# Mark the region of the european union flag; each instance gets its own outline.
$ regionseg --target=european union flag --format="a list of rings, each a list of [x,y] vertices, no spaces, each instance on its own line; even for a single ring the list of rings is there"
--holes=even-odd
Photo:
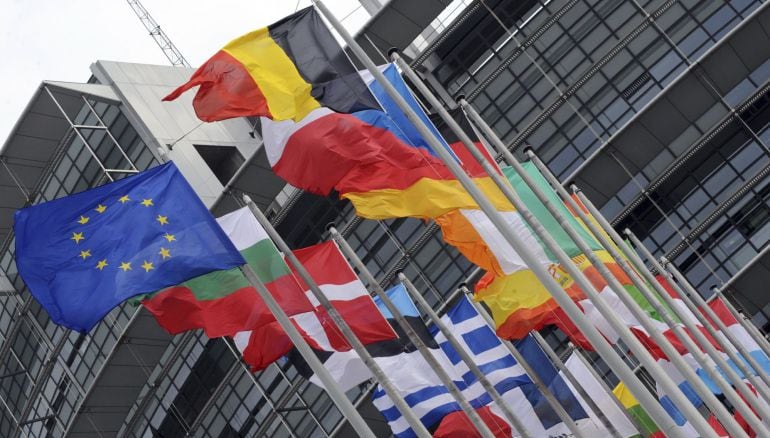
[[[47,311],[55,323],[86,333],[118,304],[135,295],[152,292],[209,272],[243,265],[245,261],[172,162],[165,164],[115,182],[63,198],[19,210],[15,213],[16,261],[19,272],[32,294]]]

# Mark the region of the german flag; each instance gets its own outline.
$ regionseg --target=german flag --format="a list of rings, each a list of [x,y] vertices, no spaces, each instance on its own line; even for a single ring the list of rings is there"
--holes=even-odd
[[[320,107],[326,107],[337,112],[346,113],[368,109],[380,109],[376,101],[338,43],[313,8],[308,7],[271,25],[244,35],[230,42],[199,68],[188,81],[163,99],[165,101],[173,100],[192,87],[200,86],[193,101],[195,112],[201,120],[209,122],[244,116],[262,116],[277,120],[300,120],[311,111]]]

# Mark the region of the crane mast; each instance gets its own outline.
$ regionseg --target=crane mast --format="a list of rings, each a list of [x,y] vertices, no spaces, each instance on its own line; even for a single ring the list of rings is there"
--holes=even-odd
[[[126,0],[156,43],[173,66],[180,66],[191,67],[191,66],[154,19],[138,0]]]

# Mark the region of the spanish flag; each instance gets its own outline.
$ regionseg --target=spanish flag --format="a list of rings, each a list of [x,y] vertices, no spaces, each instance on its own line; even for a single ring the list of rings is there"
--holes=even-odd
[[[244,35],[230,42],[199,68],[188,81],[163,99],[165,101],[173,100],[189,89],[200,86],[193,100],[194,111],[201,120],[209,122],[244,116],[262,116],[276,120],[300,120],[314,109],[325,107],[337,112],[346,113],[380,107],[343,51],[314,9],[308,7],[271,25]]]

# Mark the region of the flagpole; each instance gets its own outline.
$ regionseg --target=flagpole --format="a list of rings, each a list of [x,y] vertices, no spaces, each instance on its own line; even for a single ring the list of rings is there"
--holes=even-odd
[[[611,435],[617,438],[622,438],[619,433],[595,402],[591,396],[587,392],[559,356],[537,330],[532,330],[530,333],[534,339],[556,367],[571,384],[597,417],[605,428],[609,431]]]
[[[423,82],[395,51],[390,52],[391,57],[457,136],[509,200],[527,223],[557,257],[559,261],[607,320],[620,337],[664,389],[682,413],[703,436],[710,436],[714,434],[713,429],[675,383],[664,371],[627,325],[621,322],[591,283],[553,239],[548,240],[548,231],[527,211],[526,207],[507,181],[495,171],[475,146],[472,141]],[[654,339],[670,354],[676,354],[675,348],[669,344],[666,349],[667,339],[653,327],[647,315],[627,293],[621,284],[598,258],[582,238],[533,181],[490,128],[477,113],[472,112],[472,117],[484,130],[487,136],[504,155],[514,169],[558,222],[564,230],[607,281],[608,285]],[[678,368],[686,368],[687,364],[681,359],[674,362]],[[460,103],[464,109],[472,109],[462,97]]]
[[[718,340],[724,348],[730,359],[734,361],[744,375],[748,378],[765,401],[770,403],[770,396],[767,391],[770,386],[770,379],[761,366],[745,347],[737,339],[685,277],[667,258],[661,257],[660,262],[665,269],[673,275],[680,287],[684,289],[683,301],[700,322],[705,326],[711,336]],[[703,313],[716,324],[718,331],[713,327],[705,317]],[[757,376],[766,385],[757,385],[756,378]],[[754,373],[746,366],[746,362],[753,369]],[[739,353],[743,357],[742,361]]]
[[[649,316],[629,294],[611,271],[596,255],[583,238],[566,219],[489,126],[466,100],[462,97],[458,100],[462,107],[518,175],[533,192],[605,280],[611,289],[685,378],[693,381],[692,386],[725,426],[737,436],[743,436],[740,429],[724,406],[701,380],[672,344],[653,324]],[[648,350],[642,346],[641,351],[635,350],[625,337],[620,336],[663,389],[683,414],[701,434],[714,433],[713,429],[652,356]],[[586,218],[579,216],[636,286],[682,342],[691,347],[695,345],[642,282],[624,262],[612,245],[605,241],[601,232]],[[540,172],[553,187],[559,196],[579,214],[583,214],[555,177],[530,149],[528,155]],[[626,331],[621,331],[614,327],[620,334],[626,333],[641,346],[639,341],[627,325],[623,324]],[[706,370],[708,363],[696,347],[697,353],[692,353]],[[717,379],[721,377],[715,369],[712,378]],[[725,390],[729,389],[729,385],[724,381]],[[661,375],[670,382],[661,381]],[[596,302],[592,296],[591,302]]]
[[[500,338],[501,343],[505,346],[514,358],[520,365],[538,390],[546,400],[549,405],[570,430],[574,433],[573,428],[568,425],[572,423],[577,431],[577,426],[564,408],[547,385],[514,344],[509,340]],[[471,303],[477,311],[484,319],[489,327],[495,331],[495,325],[492,318],[484,307],[473,299],[473,294],[465,285],[461,285],[460,289],[469,299]],[[580,432],[578,436],[585,435]]]
[[[484,374],[468,353],[445,324],[411,282],[403,273],[399,273],[398,278],[403,284],[408,292],[416,302],[418,307],[425,311],[430,319],[442,333],[470,370],[499,407],[506,418],[511,424],[516,432],[525,437],[531,437],[519,419],[514,413],[506,401],[502,399],[501,395]],[[576,427],[574,431],[570,426],[570,430],[578,437],[582,437]]]
[[[736,385],[733,377],[738,377],[731,367],[723,371],[728,374],[729,382],[711,362],[705,361],[702,350],[697,345],[693,347],[693,340],[688,334],[692,334],[700,345],[719,366],[724,369],[725,361],[718,354],[699,329],[686,318],[680,318],[689,332],[682,336],[676,335],[684,343],[688,350],[704,368],[712,379],[717,384],[734,407],[738,410],[757,432],[762,431],[770,436],[770,432],[761,422],[757,416],[746,404],[751,400],[756,400],[755,396],[740,379]],[[627,257],[620,266],[628,268],[628,262],[632,263],[636,269],[631,276],[631,280],[638,281],[637,273],[641,274],[644,280],[654,288],[658,295],[669,308],[676,309],[674,301],[648,270],[646,266],[634,251],[630,250],[617,233],[585,195],[573,185],[573,189],[581,202],[585,206],[607,234],[613,239],[616,246],[609,245],[614,251],[616,247]],[[707,403],[725,428],[734,427],[735,421],[723,421],[723,415],[719,415],[721,403],[712,408],[712,403]],[[666,311],[655,297],[649,298],[645,297],[651,305],[658,306],[655,310],[663,315]],[[575,210],[581,217],[585,217],[584,222],[588,225],[595,226],[578,206]],[[694,379],[686,377],[694,389],[702,383],[700,378]],[[729,383],[731,382],[739,389],[743,400]],[[606,241],[602,232],[595,236]],[[704,397],[704,401],[711,400],[714,394]]]
[[[358,269],[359,273],[374,291],[392,315],[406,335],[438,377],[481,435],[487,438],[495,438],[493,433],[465,397],[448,374],[442,367],[398,309],[356,253],[334,226],[330,226],[328,230],[342,252],[354,265]]]
[[[566,204],[573,210],[633,283],[637,289],[694,357],[696,361],[734,404],[740,401],[740,397],[708,359],[694,341],[674,319],[666,308],[659,302],[662,298],[672,310],[676,309],[668,295],[657,282],[648,282],[661,297],[657,297],[638,276],[627,260],[625,260],[605,234],[609,235],[615,231],[603,223],[604,219],[600,213],[594,215],[603,228],[599,228],[585,213],[546,166],[532,150],[528,150],[527,155],[540,172]],[[616,292],[645,328],[654,341],[660,346],[670,361],[682,374],[705,403],[730,433],[736,436],[745,434],[722,403],[705,384],[666,337],[649,323],[649,316],[621,286]],[[619,284],[603,263],[593,263],[606,279]],[[502,144],[503,154],[513,155]],[[470,115],[478,115],[473,108],[468,106]],[[747,409],[746,415],[756,416]],[[637,267],[639,270],[647,268]],[[688,330],[694,330],[688,326]],[[664,388],[668,396],[668,390]]]
[[[636,418],[629,413],[612,391],[612,390],[598,373],[593,366],[578,348],[577,349],[571,341],[569,344],[572,350],[572,352],[591,374],[596,381],[598,381],[604,391],[612,402],[623,414],[636,429],[640,433],[645,429]]]
[[[749,334],[755,341],[767,356],[770,358],[770,344],[765,337],[753,323],[749,319],[745,314],[737,309],[719,287],[713,285],[712,290],[715,294],[715,297],[720,299],[738,322]]]
[[[376,438],[374,434],[368,425],[338,385],[329,372],[323,365],[284,311],[270,293],[264,284],[249,265],[245,264],[240,269],[259,295],[265,302],[271,312],[310,367],[323,384],[329,396],[360,437]]]
[[[568,316],[584,334],[594,347],[605,356],[608,364],[619,377],[627,382],[629,389],[658,424],[664,432],[673,437],[683,435],[675,423],[629,367],[614,351],[608,342],[585,316],[577,305],[550,275],[502,216],[474,183],[403,98],[378,69],[344,27],[330,12],[320,0],[313,0],[314,4],[329,21],[345,41],[350,49],[390,96],[413,124],[419,133],[476,202],[507,241],[522,257],[525,262],[543,283]],[[544,240],[549,243],[549,248],[555,248],[557,254],[571,263],[569,259],[549,236],[545,236]],[[594,297],[598,295],[590,286],[587,280],[578,273],[579,281],[590,288],[585,292]],[[668,378],[673,393],[679,390]],[[610,314],[609,318],[620,324],[615,315]],[[704,435],[713,436],[713,432]],[[471,152],[478,152],[474,147]],[[637,341],[638,348],[643,348]],[[492,172],[492,178],[497,173]]]
[[[280,235],[248,195],[244,194],[243,199],[249,209],[274,243],[294,268],[300,277],[310,289],[314,296],[328,313],[345,338],[360,357],[364,363],[404,417],[417,436],[429,438],[431,435],[391,381],[374,359],[338,311],[331,303],[307,270],[302,264]]]
[[[735,402],[731,401],[736,407],[743,407],[747,404],[754,408],[755,414],[749,409],[743,408],[747,413],[740,412],[744,417],[751,412],[751,416],[747,419],[750,423],[754,420],[760,421],[760,416],[767,418],[770,414],[768,410],[758,403],[758,397],[764,398],[760,389],[766,389],[757,387],[756,381],[750,373],[744,373],[758,391],[759,397],[754,393],[732,367],[727,362],[721,354],[695,325],[694,321],[685,316],[681,320],[696,339],[700,345],[713,360],[722,372],[727,376],[726,380],[734,386],[743,397],[744,403],[738,403],[739,397]],[[662,273],[666,271],[641,242],[628,228],[623,231],[635,246],[650,262],[653,268]],[[688,300],[687,295],[677,282],[669,282],[686,306]],[[660,293],[670,307],[676,306],[672,299],[664,290]],[[737,355],[731,356],[730,349],[723,347],[728,356],[738,358],[733,360],[739,368],[742,362]],[[658,283],[646,268],[642,273],[649,282]],[[637,253],[636,256],[641,264],[644,263]],[[767,432],[767,427],[760,422],[757,426],[762,425]],[[763,435],[759,430],[755,428],[758,434]],[[725,393],[728,398],[731,393]],[[770,437],[770,430],[766,434]],[[625,249],[630,252],[630,248]]]

